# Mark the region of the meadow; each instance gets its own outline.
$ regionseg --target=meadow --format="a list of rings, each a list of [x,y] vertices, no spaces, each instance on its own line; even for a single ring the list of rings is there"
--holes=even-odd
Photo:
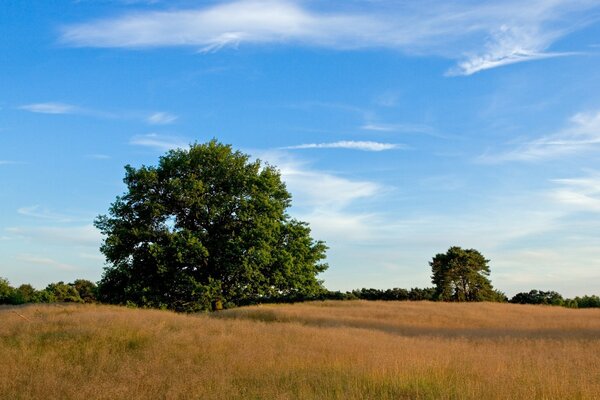
[[[101,305],[31,305],[16,307],[0,306],[0,398],[8,399],[595,399],[600,391],[600,309],[576,310],[556,307],[485,303],[327,301],[300,304],[251,306],[209,314],[184,315],[166,311],[134,309]]]

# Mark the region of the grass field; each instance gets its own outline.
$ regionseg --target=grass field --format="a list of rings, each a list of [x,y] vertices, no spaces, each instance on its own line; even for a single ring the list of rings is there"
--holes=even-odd
[[[5,399],[597,399],[600,392],[600,309],[576,310],[554,307],[499,304],[458,304],[415,302],[378,302],[349,301],[248,307],[207,315],[178,315],[167,311],[141,310],[96,305],[0,307],[0,398]]]

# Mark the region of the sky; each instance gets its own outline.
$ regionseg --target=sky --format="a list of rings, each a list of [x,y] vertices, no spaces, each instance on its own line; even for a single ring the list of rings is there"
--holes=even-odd
[[[567,296],[600,293],[600,0],[435,1],[357,0],[334,1],[282,0],[193,1],[189,0],[40,0],[1,2],[0,11],[0,275],[16,285],[29,282],[40,289],[55,281],[100,280],[105,263],[98,249],[103,239],[92,223],[124,190],[124,165],[154,165],[167,150],[215,139],[278,167],[293,197],[289,215],[310,223],[313,237],[327,242],[329,270],[319,276],[330,290],[431,286],[429,261],[452,246],[476,249],[489,259],[493,286],[509,295],[532,289],[555,290]]]

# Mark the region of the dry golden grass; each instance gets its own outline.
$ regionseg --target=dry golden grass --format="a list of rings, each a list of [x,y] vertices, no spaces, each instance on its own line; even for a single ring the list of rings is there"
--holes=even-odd
[[[600,392],[600,310],[576,310],[539,306],[524,306],[500,304],[461,304],[352,301],[249,307],[208,315],[179,315],[164,311],[138,310],[105,306],[29,306],[16,308],[0,307],[0,398],[7,399],[598,399]]]

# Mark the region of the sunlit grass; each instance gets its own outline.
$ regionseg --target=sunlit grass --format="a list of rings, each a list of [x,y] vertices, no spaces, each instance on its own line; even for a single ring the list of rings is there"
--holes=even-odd
[[[248,307],[207,315],[179,315],[164,311],[141,310],[104,306],[29,306],[16,308],[0,307],[0,398],[15,399],[323,399],[595,399],[600,390],[600,310],[575,310],[551,307],[498,304],[455,304],[416,302],[375,302],[353,301]]]

